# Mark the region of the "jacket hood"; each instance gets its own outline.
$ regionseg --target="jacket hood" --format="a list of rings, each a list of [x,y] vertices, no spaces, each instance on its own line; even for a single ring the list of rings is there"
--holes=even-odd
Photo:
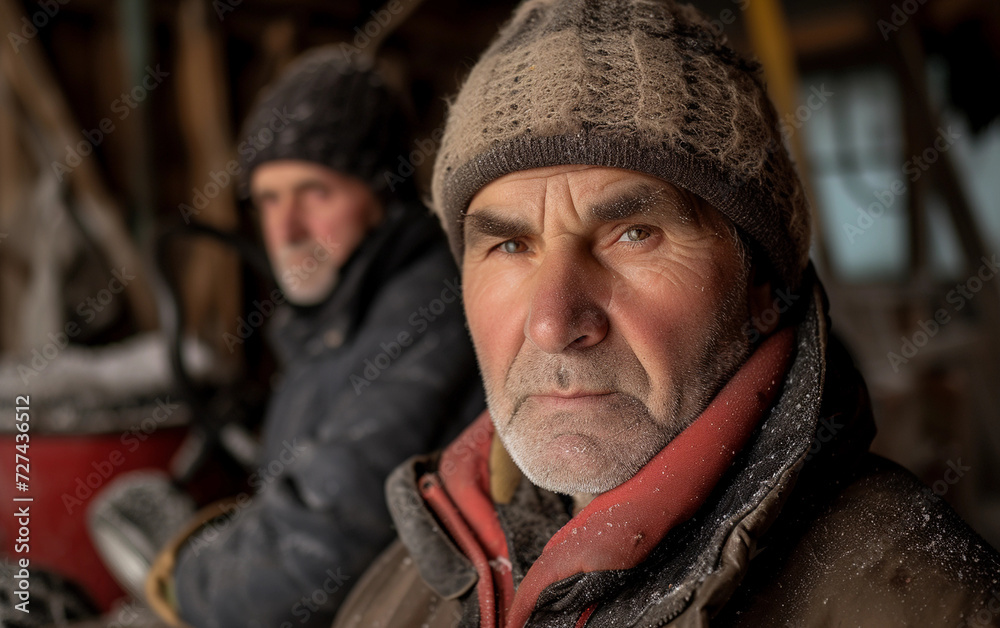
[[[583,612],[591,613],[588,625],[658,625],[689,612],[698,617],[710,615],[730,597],[746,571],[758,540],[770,526],[799,476],[839,465],[865,453],[875,433],[863,383],[839,347],[830,348],[825,294],[814,274],[809,273],[799,305],[799,323],[794,327],[795,355],[776,399],[720,481],[693,515],[671,528],[640,563],[632,567],[579,572],[547,585],[539,594],[528,625],[572,627]],[[482,427],[472,427],[448,448],[452,456],[415,459],[398,469],[387,481],[388,502],[401,537],[427,583],[440,595],[448,600],[464,596],[481,578],[466,543],[443,532],[437,518],[419,493],[427,494],[426,479],[454,471],[438,466],[449,459],[463,460],[464,471],[484,476],[484,493],[489,495],[490,442]],[[508,540],[507,558],[514,582],[519,584],[546,544],[571,520],[563,498],[521,480],[508,503],[495,504],[496,514]],[[468,500],[456,500],[466,517]],[[598,600],[615,600],[595,607]],[[461,625],[473,625],[474,616]]]

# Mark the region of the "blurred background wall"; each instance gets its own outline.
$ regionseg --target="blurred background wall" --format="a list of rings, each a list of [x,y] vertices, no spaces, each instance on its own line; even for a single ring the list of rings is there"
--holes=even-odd
[[[165,230],[198,222],[254,238],[253,220],[237,199],[231,161],[245,141],[238,128],[256,93],[303,49],[336,42],[377,59],[407,99],[416,130],[412,153],[400,156],[399,174],[427,181],[446,102],[516,3],[445,0],[273,0],[0,0],[0,219],[0,429],[12,436],[14,396],[31,393],[35,433],[58,441],[41,462],[35,486],[49,493],[52,516],[67,527],[52,532],[76,539],[90,491],[80,489],[128,433],[171,398],[182,402],[113,471],[144,466],[171,468],[192,416],[241,411],[249,427],[269,388],[272,363],[248,315],[261,286],[231,247],[190,239],[174,244],[158,260],[154,254]],[[834,330],[850,347],[871,388],[879,431],[874,449],[908,467],[930,486],[928,498],[946,498],[987,540],[1000,547],[1000,278],[996,267],[1000,246],[1000,5],[994,0],[695,0],[738,49],[759,54],[782,121],[783,133],[809,185],[815,213],[814,259],[831,295]],[[171,370],[168,327],[191,341],[183,360],[215,389],[242,382],[236,393],[190,401]],[[178,312],[162,306],[163,276],[181,298]],[[116,595],[112,583],[95,595],[106,602]],[[45,474],[67,467],[59,482]]]

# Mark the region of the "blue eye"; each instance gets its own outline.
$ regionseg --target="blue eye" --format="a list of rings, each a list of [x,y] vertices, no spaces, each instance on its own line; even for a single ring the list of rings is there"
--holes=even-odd
[[[504,253],[509,254],[516,254],[525,251],[526,247],[521,241],[512,239],[503,242],[498,245],[498,249]]]
[[[618,242],[639,242],[648,238],[651,234],[647,229],[636,226],[630,228],[623,233]]]

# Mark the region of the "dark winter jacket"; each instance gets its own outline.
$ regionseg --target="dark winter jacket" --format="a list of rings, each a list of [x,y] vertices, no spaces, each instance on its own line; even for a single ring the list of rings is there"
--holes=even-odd
[[[290,308],[276,315],[274,343],[286,369],[270,402],[265,424],[259,468],[249,479],[257,494],[239,501],[232,516],[202,528],[181,546],[174,575],[180,617],[196,628],[328,626],[339,603],[375,557],[394,538],[382,488],[388,473],[409,456],[441,446],[483,409],[481,386],[459,296],[458,274],[436,220],[421,208],[391,205],[385,221],[371,234],[344,268],[337,288],[325,303],[310,309]]]
[[[901,467],[867,452],[875,430],[865,385],[841,346],[829,338],[824,294],[817,285],[794,331],[794,355],[779,393],[731,465],[693,515],[669,529],[639,562],[620,569],[580,570],[548,584],[538,595],[525,625],[534,627],[731,626],[793,628],[819,626],[918,626],[923,627],[1000,626],[1000,557],[940,499]],[[648,517],[610,519],[599,529],[586,529],[571,515],[566,499],[536,487],[522,477],[509,499],[498,499],[495,477],[503,459],[484,416],[441,455],[412,459],[395,471],[387,483],[387,497],[401,537],[379,558],[342,607],[334,628],[389,626],[396,628],[479,626],[484,615],[502,615],[504,573],[521,594],[526,575],[557,542],[564,543],[574,535],[612,535],[599,562],[628,562],[647,528],[655,528],[659,511],[650,507]],[[457,467],[486,476],[482,493],[448,490],[454,512],[441,507],[440,489]],[[507,557],[488,560],[490,542],[475,525],[484,507],[497,513]]]

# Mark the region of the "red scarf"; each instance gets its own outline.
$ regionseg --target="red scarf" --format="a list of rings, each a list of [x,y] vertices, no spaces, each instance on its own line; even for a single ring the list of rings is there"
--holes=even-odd
[[[477,587],[482,628],[521,628],[531,616],[540,593],[550,585],[578,573],[628,569],[640,564],[672,528],[696,514],[774,401],[787,373],[793,353],[794,331],[787,328],[766,340],[723,388],[702,414],[630,479],[596,498],[551,538],[514,593],[506,539],[498,519],[489,488],[489,451],[494,427],[486,411],[442,453],[438,473],[425,474],[419,481],[421,493],[465,555],[473,562],[479,576]],[[592,605],[580,618],[576,626],[583,627],[594,609]]]

